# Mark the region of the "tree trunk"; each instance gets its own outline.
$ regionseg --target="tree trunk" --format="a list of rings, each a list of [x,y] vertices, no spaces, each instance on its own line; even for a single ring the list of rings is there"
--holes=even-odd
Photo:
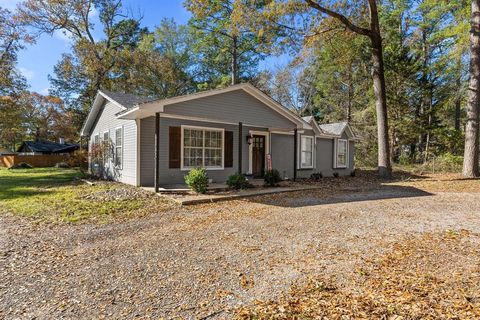
[[[232,62],[231,69],[232,67],[231,74],[231,84],[234,85],[238,83],[238,41],[236,36],[233,37],[232,58]]]
[[[375,33],[371,38],[372,44],[372,54],[373,66],[372,73],[374,88],[377,122],[378,146],[378,167],[379,175],[386,178],[390,178],[392,170],[391,166],[388,129],[387,107],[386,94],[386,88],[384,71],[383,56],[382,41],[380,35]]]
[[[455,100],[455,118],[454,127],[456,131],[460,131],[461,108],[461,97],[460,93],[461,91],[461,64],[459,67],[459,73],[458,77],[456,81],[456,87],[458,91],[457,96]]]
[[[387,114],[386,89],[384,67],[382,41],[378,13],[377,0],[368,0],[370,17],[370,28],[368,29],[355,25],[345,16],[339,13],[325,7],[313,0],[304,0],[309,6],[319,11],[336,19],[345,25],[346,28],[358,34],[369,37],[371,41],[372,51],[372,59],[373,63],[372,74],[376,104],[377,127],[378,133],[378,171],[380,176],[387,178],[391,177],[392,170],[391,165]]]
[[[465,132],[465,145],[463,169],[463,176],[471,178],[479,176],[479,167],[478,163],[479,159],[479,113],[480,95],[479,91],[480,87],[480,0],[472,0],[472,13],[471,20],[470,43],[471,56],[470,65],[470,76],[468,92],[467,117]]]

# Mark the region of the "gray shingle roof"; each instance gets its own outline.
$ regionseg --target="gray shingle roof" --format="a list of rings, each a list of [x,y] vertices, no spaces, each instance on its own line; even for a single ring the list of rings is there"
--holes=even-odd
[[[18,148],[18,152],[29,152],[52,153],[64,153],[72,152],[80,148],[78,144],[65,143],[63,144],[47,141],[24,141],[20,147]]]
[[[306,117],[302,117],[302,118],[305,122],[310,123],[311,121],[314,117],[312,116],[304,116]]]
[[[131,94],[122,93],[103,90],[101,90],[103,93],[119,104],[128,109],[132,108],[133,107],[138,104],[144,103],[150,101],[155,100],[155,99],[148,97]]]
[[[340,135],[343,131],[347,125],[347,122],[339,122],[337,123],[321,124],[319,125],[322,131],[323,131],[328,134],[336,135]]]

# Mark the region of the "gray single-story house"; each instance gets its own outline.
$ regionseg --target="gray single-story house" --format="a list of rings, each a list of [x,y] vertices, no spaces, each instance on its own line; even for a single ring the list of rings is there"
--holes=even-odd
[[[319,125],[313,117],[299,117],[250,84],[238,84],[229,87],[158,100],[127,94],[99,91],[80,134],[89,140],[89,150],[102,143],[107,142],[107,151],[100,161],[90,161],[90,167],[101,167],[101,171],[106,178],[138,186],[158,186],[184,183],[184,175],[192,168],[205,167],[208,175],[214,182],[225,182],[230,175],[239,172],[261,178],[264,171],[271,168],[278,170],[284,179],[309,178],[312,173],[321,173],[325,176],[331,176],[336,172],[340,175],[349,175],[354,169],[355,135],[347,123],[338,123]]]

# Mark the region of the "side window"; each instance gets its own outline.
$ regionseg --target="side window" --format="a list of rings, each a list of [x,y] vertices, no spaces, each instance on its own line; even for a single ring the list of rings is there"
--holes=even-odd
[[[338,168],[346,168],[348,159],[347,160],[348,154],[348,141],[343,139],[338,139],[337,144],[336,162]]]
[[[314,137],[310,136],[303,136],[302,134],[301,139],[301,158],[300,160],[301,168],[313,168],[313,163],[314,141]]]
[[[107,131],[106,130],[103,134],[103,147],[104,157],[104,161],[107,162],[108,158],[109,160],[111,156],[110,149],[109,132]]]
[[[117,128],[115,131],[115,166],[121,169],[123,165],[123,128]]]

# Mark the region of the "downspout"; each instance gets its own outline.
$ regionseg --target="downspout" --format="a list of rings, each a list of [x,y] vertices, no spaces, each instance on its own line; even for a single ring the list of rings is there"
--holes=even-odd
[[[293,177],[293,181],[296,181],[297,177],[297,161],[298,155],[297,157],[298,142],[298,138],[297,140],[298,134],[298,130],[296,127],[294,130],[294,168]]]
[[[155,115],[155,178],[154,185],[156,194],[159,190],[159,172],[160,166],[159,168],[160,144],[160,113],[157,112]]]
[[[238,173],[242,174],[242,159],[243,153],[242,155],[243,137],[243,123],[241,122],[239,122],[238,135],[239,135],[238,156]]]

